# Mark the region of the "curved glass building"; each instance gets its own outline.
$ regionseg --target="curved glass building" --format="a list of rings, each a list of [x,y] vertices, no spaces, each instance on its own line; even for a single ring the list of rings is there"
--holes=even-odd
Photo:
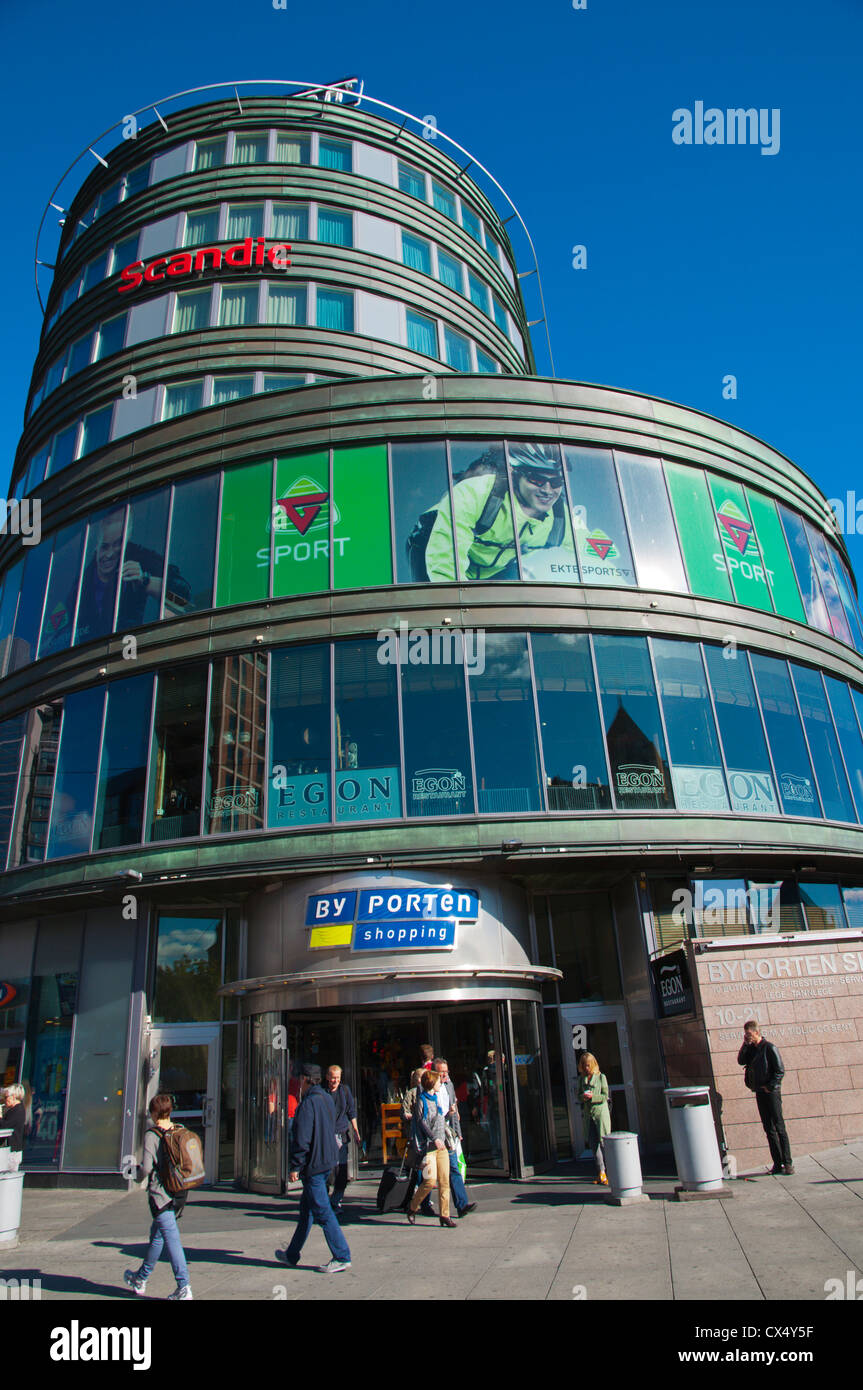
[[[863,1052],[853,1012],[836,1010],[831,983],[851,997],[854,968],[781,967],[782,960],[855,958],[863,925],[863,626],[847,555],[823,495],[790,460],[722,420],[636,393],[537,376],[506,210],[440,142],[348,95],[221,97],[160,116],[104,154],[66,213],[26,413],[0,550],[0,1074],[27,1085],[32,1119],[24,1165],[34,1173],[120,1177],[148,1095],[169,1088],[185,1121],[204,1128],[209,1174],[278,1192],[286,1179],[298,1065],[340,1063],[359,1101],[364,1163],[373,1168],[399,1148],[398,1104],[425,1041],[446,1056],[458,1091],[472,1172],[524,1176],[584,1147],[573,1087],[578,1050],[593,1050],[613,1084],[615,1129],[636,1129],[649,1146],[668,1140],[662,1085],[692,1079],[713,1086],[721,1138],[744,1122],[730,1050],[746,1016],[782,1001],[754,984],[815,977],[826,981],[836,1048]],[[851,1135],[845,1110],[787,1109],[801,1148]],[[745,952],[780,944],[768,972]],[[741,1154],[761,1142],[739,1130]]]

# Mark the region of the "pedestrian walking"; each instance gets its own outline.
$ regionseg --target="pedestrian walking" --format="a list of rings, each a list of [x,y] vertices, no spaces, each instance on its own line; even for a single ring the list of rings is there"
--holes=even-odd
[[[26,1124],[25,1087],[19,1084],[12,1084],[0,1090],[0,1102],[3,1106],[3,1114],[0,1120],[0,1129],[13,1130],[8,1140],[8,1146],[11,1151],[10,1170],[17,1171],[22,1159]]]
[[[174,1104],[170,1095],[161,1092],[149,1104],[150,1123],[144,1135],[142,1164],[137,1169],[138,1180],[146,1181],[152,1222],[148,1249],[143,1263],[138,1271],[126,1270],[123,1281],[139,1296],[145,1293],[148,1280],[165,1249],[176,1280],[176,1288],[168,1297],[170,1301],[189,1301],[193,1298],[185,1255],[177,1223],[181,1216],[187,1199],[186,1192],[173,1194],[167,1191],[162,1182],[164,1168],[163,1135],[175,1128],[170,1118]]]
[[[747,1088],[754,1092],[759,1113],[773,1161],[772,1174],[790,1176],[794,1171],[789,1141],[782,1110],[781,1084],[785,1071],[778,1048],[762,1036],[758,1020],[750,1019],[744,1025],[744,1041],[737,1058],[738,1064],[745,1067],[744,1077]]]
[[[337,1212],[341,1209],[344,1194],[348,1180],[348,1157],[352,1134],[358,1146],[362,1144],[357,1122],[357,1108],[350,1088],[342,1081],[342,1067],[334,1063],[328,1068],[326,1076],[327,1090],[334,1102],[336,1117],[336,1142],[338,1150],[338,1161],[331,1175],[333,1190],[330,1201],[333,1210]]]
[[[475,1210],[477,1204],[469,1199],[460,1167],[460,1153],[463,1137],[455,1088],[449,1074],[448,1062],[442,1058],[434,1058],[433,1069],[439,1074],[441,1085],[437,1096],[440,1107],[444,1115],[447,1131],[446,1143],[450,1162],[450,1184],[454,1204],[459,1218],[466,1217]]]
[[[412,1144],[423,1165],[423,1180],[410,1202],[406,1213],[409,1224],[415,1224],[416,1213],[421,1203],[436,1185],[439,1189],[440,1225],[451,1228],[457,1224],[450,1216],[450,1165],[446,1142],[446,1125],[438,1100],[441,1082],[437,1072],[431,1070],[421,1073],[420,1088],[414,1112]]]
[[[579,1085],[579,1095],[582,1105],[582,1115],[586,1147],[594,1151],[597,1174],[595,1184],[607,1185],[603,1143],[604,1137],[611,1132],[608,1080],[600,1070],[597,1060],[593,1054],[585,1051],[579,1060],[578,1071],[581,1078]]]
[[[328,1263],[317,1268],[323,1273],[336,1273],[351,1269],[351,1254],[328,1198],[327,1177],[338,1164],[338,1149],[336,1142],[336,1109],[332,1096],[322,1088],[320,1066],[306,1063],[301,1069],[300,1098],[292,1129],[292,1161],[291,1182],[302,1180],[302,1194],[296,1228],[288,1246],[275,1251],[276,1259],[292,1267],[297,1266],[302,1249],[315,1221],[321,1226],[332,1257]]]

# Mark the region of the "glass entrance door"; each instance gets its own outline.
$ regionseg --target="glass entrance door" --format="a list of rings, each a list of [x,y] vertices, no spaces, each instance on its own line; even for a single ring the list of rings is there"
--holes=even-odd
[[[510,1172],[511,1164],[508,1131],[507,1085],[509,1061],[502,1046],[497,1006],[471,1008],[462,1006],[457,1010],[438,1012],[439,1055],[447,1061],[450,1075],[455,1087],[463,1136],[463,1146],[470,1173],[504,1175]]]
[[[202,1141],[207,1184],[216,1182],[218,1167],[218,1097],[219,1025],[178,1025],[152,1029],[150,1035],[151,1077],[147,1092],[147,1103],[160,1092],[171,1094],[175,1103],[171,1118],[197,1133]]]
[[[608,1077],[611,1099],[611,1125],[616,1131],[637,1129],[637,1114],[627,1025],[623,1005],[585,1005],[561,1007],[562,1046],[567,1072],[570,1119],[574,1157],[589,1157],[583,1129],[581,1105],[578,1101],[578,1060],[585,1050],[596,1056],[601,1071]]]
[[[388,1161],[400,1151],[400,1106],[405,1093],[409,1088],[411,1074],[421,1063],[420,1046],[432,1041],[428,1014],[355,1017],[354,1031],[357,1084],[356,1096],[359,1128],[363,1143],[363,1163],[380,1166],[383,1162],[384,1126],[390,1132],[386,1139]]]
[[[282,1192],[285,1179],[285,1123],[287,1115],[287,1080],[290,1057],[284,1032],[280,1032],[283,1017],[277,1012],[268,1012],[249,1019],[248,1084],[246,1109],[248,1129],[248,1181],[252,1190],[277,1194]]]

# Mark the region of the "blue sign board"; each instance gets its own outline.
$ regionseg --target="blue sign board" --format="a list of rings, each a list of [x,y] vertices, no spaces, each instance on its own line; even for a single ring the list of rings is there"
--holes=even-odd
[[[390,921],[361,923],[355,927],[353,950],[384,950],[452,947],[455,943],[455,931],[456,925],[454,921],[432,920]]]
[[[357,918],[357,922],[374,921],[418,921],[435,919],[476,920],[479,909],[479,900],[476,894],[448,889],[361,889]]]
[[[329,925],[354,921],[357,895],[357,890],[340,893],[309,896],[307,900],[305,924],[309,926]]]

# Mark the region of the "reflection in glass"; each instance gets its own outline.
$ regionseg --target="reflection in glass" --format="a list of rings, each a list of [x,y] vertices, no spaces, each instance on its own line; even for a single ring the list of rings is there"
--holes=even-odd
[[[169,496],[168,489],[164,489],[133,501],[129,508],[120,580],[120,594],[116,630],[122,633],[131,627],[158,620],[161,608]],[[175,593],[183,589],[184,582],[175,568],[169,587]]]
[[[686,592],[687,585],[660,460],[616,451],[616,458],[626,504],[640,587]]]
[[[653,652],[669,745],[675,801],[678,811],[727,811],[729,807],[718,742],[700,650],[697,644],[653,638]]]
[[[26,714],[21,714],[0,723],[0,873],[5,868],[12,823],[19,773],[22,764],[23,740],[27,718]],[[5,1026],[0,1020],[0,1030]]]
[[[813,761],[825,816],[829,819],[854,822],[856,818],[849,786],[842,763],[838,742],[825,696],[820,673],[810,668],[791,663],[791,669],[811,755]]]
[[[271,829],[330,821],[331,736],[330,721],[330,650],[327,644],[272,651],[271,655],[269,781],[267,826]]]
[[[106,688],[99,686],[66,696],[52,807],[47,854],[48,859],[89,851],[92,834],[96,776]]]
[[[552,444],[510,443],[507,449],[517,528],[517,537],[523,579],[546,582],[578,582],[578,571],[566,494],[559,446]]]
[[[590,584],[635,586],[636,579],[611,452],[606,450],[564,446],[564,456],[568,477],[571,508],[582,582]]]
[[[514,1045],[513,1074],[518,1101],[522,1149],[525,1166],[529,1168],[546,1162],[550,1156],[542,1067],[542,1037],[537,1004],[514,1000],[510,1005]]]
[[[462,666],[406,665],[401,667],[406,783],[409,816],[427,816],[473,814],[475,810],[466,712],[464,671]]]
[[[848,686],[836,678],[824,675],[824,678],[833,717],[851,784],[858,819],[863,820],[863,741],[854,711]]]
[[[12,636],[18,605],[24,560],[20,559],[6,573],[0,610],[0,676],[6,675],[11,658],[12,646]]]
[[[861,625],[859,610],[855,601],[853,588],[848,570],[834,546],[828,544],[826,548],[829,555],[844,611],[853,637],[853,643],[859,652],[863,652],[863,629]]]
[[[422,582],[455,578],[455,573],[446,450],[444,442],[413,442],[391,445],[393,501],[395,522],[395,547],[397,583]],[[434,531],[431,557],[426,551]]]
[[[780,814],[770,767],[770,763],[751,675],[745,653],[739,653],[736,648],[704,644],[704,650],[726,762],[732,810],[746,814]]]
[[[531,637],[549,810],[566,811],[609,809],[611,800],[588,637],[584,634],[555,634],[533,633]]]
[[[83,921],[78,916],[67,916],[42,923],[39,931],[33,974],[24,1063],[25,1083],[30,1089],[31,1126],[25,1141],[24,1162],[26,1166],[58,1166],[61,1158],[67,1097],[70,1046],[78,992]]]
[[[219,475],[215,473],[177,483],[174,488],[164,608],[164,617],[200,611],[212,607],[217,515],[219,494]]]
[[[853,645],[851,634],[831,566],[826,542],[822,534],[808,522],[803,521],[815,565],[817,569],[833,635],[849,645]]]
[[[455,1090],[463,1136],[463,1148],[470,1168],[500,1172],[508,1170],[508,1155],[504,1147],[506,1137],[504,1087],[505,1065],[502,1053],[495,1050],[494,1016],[491,1009],[463,1009],[456,1013],[440,1013],[438,1021],[442,1057],[446,1060]]]
[[[10,867],[24,863],[44,860],[48,836],[48,828],[63,706],[62,698],[49,704],[36,707],[29,714],[16,817],[16,823],[10,857]]]
[[[778,659],[752,654],[751,660],[779,785],[784,814],[820,818],[821,813],[797,708],[786,664]]]
[[[216,992],[221,983],[221,918],[205,912],[190,911],[181,915],[159,914],[153,1019],[157,1023],[218,1021],[219,1017],[219,1000]],[[206,1067],[201,1088],[206,1092]]]
[[[77,597],[85,530],[84,524],[77,524],[64,529],[55,536],[39,646],[39,657],[69,648],[71,641]]]
[[[199,664],[159,672],[151,765],[150,827],[148,838],[155,841],[197,834],[199,830],[203,765],[207,684],[207,665]]]
[[[483,647],[484,668],[468,666],[471,710],[479,813],[533,812],[542,810],[541,776],[526,634],[485,633]]]
[[[837,884],[800,882],[799,888],[809,931],[831,931],[845,929],[848,925],[845,914],[840,890]]]
[[[657,699],[645,640],[641,638],[609,637],[594,637],[594,647],[599,677],[608,754],[612,769],[616,805],[622,810],[665,809],[674,806]]]
[[[802,517],[781,505],[777,504],[802,598],[808,624],[828,633],[832,630],[813,559],[810,550]]]
[[[276,1011],[259,1014],[248,1020],[248,1076],[246,1096],[246,1112],[248,1123],[248,1169],[250,1183],[280,1193],[282,1180],[283,1126],[286,1122],[289,1134],[292,1115],[290,1109],[286,1110],[286,1063],[289,1057],[288,1050],[273,1048],[274,1030],[282,1024],[282,1015]]]
[[[41,627],[46,585],[51,554],[50,540],[27,549],[12,645],[12,657],[9,667],[10,673],[34,660]]]
[[[377,659],[381,649],[377,641],[336,643],[334,685],[336,756],[336,821],[358,821],[401,817],[399,730],[396,665],[382,665]]]
[[[79,598],[74,640],[76,644],[107,635],[113,631],[116,599],[125,526],[125,506],[104,510],[90,521]]]
[[[213,662],[204,828],[204,833],[211,834],[262,829],[263,823],[266,711],[266,656],[257,652],[226,657]]]
[[[563,980],[559,981],[560,1001],[564,1003],[592,1000],[615,1001],[623,998],[617,955],[614,925],[610,901],[606,895],[595,893],[550,894],[549,904],[557,969],[563,970]]]
[[[104,731],[93,844],[93,849],[105,849],[123,845],[140,843],[142,835],[146,779],[146,770],[152,703],[153,681],[152,675],[140,675],[109,685]]]

